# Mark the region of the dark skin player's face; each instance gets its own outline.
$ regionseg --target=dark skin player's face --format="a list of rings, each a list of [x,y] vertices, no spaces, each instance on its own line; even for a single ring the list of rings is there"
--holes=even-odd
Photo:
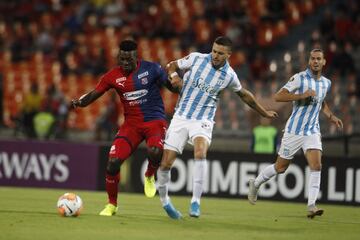
[[[118,65],[128,74],[129,74],[135,70],[137,65],[137,52],[136,50],[132,51],[124,51],[120,50],[118,57]]]

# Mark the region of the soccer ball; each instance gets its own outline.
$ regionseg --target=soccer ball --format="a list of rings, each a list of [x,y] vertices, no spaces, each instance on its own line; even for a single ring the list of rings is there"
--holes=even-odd
[[[70,217],[68,216],[73,216],[75,217],[79,215],[83,207],[83,203],[81,198],[77,195],[74,193],[66,193],[59,197],[57,204],[58,211],[61,216]]]

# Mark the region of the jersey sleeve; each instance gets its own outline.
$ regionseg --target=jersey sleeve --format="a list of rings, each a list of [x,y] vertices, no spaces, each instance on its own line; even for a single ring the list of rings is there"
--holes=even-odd
[[[291,77],[287,83],[283,86],[283,88],[289,90],[287,91],[292,92],[300,88],[301,81],[300,80],[299,74],[295,74],[295,75]]]
[[[237,92],[241,90],[242,88],[242,86],[238,77],[234,72],[231,76],[230,82],[228,86],[228,88],[232,90],[233,92]]]
[[[330,80],[328,80],[328,86],[327,93],[329,93],[331,89],[331,85],[332,85]]]
[[[110,83],[109,74],[110,76],[109,72],[107,73],[106,73],[100,77],[100,79],[95,88],[96,91],[100,93],[103,93],[107,91],[111,88],[112,88],[112,87]]]
[[[192,66],[194,62],[196,57],[200,55],[200,53],[192,53],[183,58],[177,60],[177,62],[179,69],[183,70],[186,69],[190,68]]]

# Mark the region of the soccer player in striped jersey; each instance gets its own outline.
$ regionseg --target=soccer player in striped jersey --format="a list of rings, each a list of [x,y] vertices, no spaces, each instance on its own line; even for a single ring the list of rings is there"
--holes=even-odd
[[[278,174],[284,173],[288,167],[292,158],[299,149],[302,149],[308,162],[310,169],[310,175],[308,191],[307,216],[310,218],[323,215],[323,210],[316,207],[315,203],[319,192],[321,175],[321,164],[322,146],[319,119],[319,114],[321,110],[326,117],[340,129],[344,128],[341,120],[332,113],[325,100],[326,94],[330,91],[331,81],[322,75],[322,69],[326,62],[324,56],[322,49],[314,49],[310,52],[309,63],[308,61],[309,68],[302,72],[295,74],[275,95],[275,100],[279,102],[293,102],[293,108],[292,113],[285,126],[284,133],[276,162],[266,168],[254,179],[249,179],[249,188],[248,199],[251,204],[255,204],[259,187],[271,178]]]
[[[116,135],[110,150],[109,157],[106,169],[106,189],[108,196],[108,203],[100,213],[103,216],[111,216],[115,214],[117,210],[117,205],[118,185],[120,177],[120,166],[137,148],[140,143],[144,140],[146,141],[149,162],[144,181],[144,189],[146,197],[153,197],[156,192],[154,174],[159,166],[162,157],[163,147],[163,142],[167,125],[164,111],[164,107],[160,92],[160,87],[165,86],[173,90],[169,81],[166,73],[159,64],[154,63],[138,59],[137,54],[137,43],[131,40],[125,40],[120,43],[118,59],[118,65],[103,75],[94,90],[86,94],[78,99],[72,100],[72,107],[86,107],[112,88],[116,91],[119,96],[124,107],[124,114],[125,120]]]
[[[177,154],[181,154],[186,143],[188,142],[194,146],[194,157],[195,161],[193,171],[193,195],[191,201],[189,215],[192,217],[200,217],[200,199],[202,194],[204,181],[206,174],[207,164],[206,160],[207,152],[211,142],[215,113],[220,92],[226,88],[230,88],[234,92],[247,104],[261,115],[268,118],[273,118],[277,116],[276,112],[266,110],[257,102],[252,94],[241,86],[240,82],[236,74],[228,62],[231,53],[232,43],[230,39],[226,37],[218,37],[213,44],[212,52],[208,54],[203,54],[195,52],[181,59],[170,62],[167,66],[168,73],[171,79],[172,85],[181,89],[179,98],[174,115],[166,135],[163,158],[158,173],[158,189],[161,202],[169,217],[176,219],[180,219],[182,215],[173,206],[168,195],[168,185],[170,181],[170,170],[172,165],[176,158]],[[186,71],[182,79],[179,76],[177,72],[178,68]]]

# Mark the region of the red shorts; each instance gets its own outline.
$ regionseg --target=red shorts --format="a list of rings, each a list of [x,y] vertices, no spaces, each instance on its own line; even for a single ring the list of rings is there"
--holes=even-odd
[[[163,150],[163,146],[167,125],[166,120],[154,120],[147,122],[133,122],[129,121],[125,122],[120,128],[118,132],[110,150],[109,157],[114,158],[118,158],[123,161],[129,157],[137,148],[140,143],[145,139],[147,147],[157,147]]]

